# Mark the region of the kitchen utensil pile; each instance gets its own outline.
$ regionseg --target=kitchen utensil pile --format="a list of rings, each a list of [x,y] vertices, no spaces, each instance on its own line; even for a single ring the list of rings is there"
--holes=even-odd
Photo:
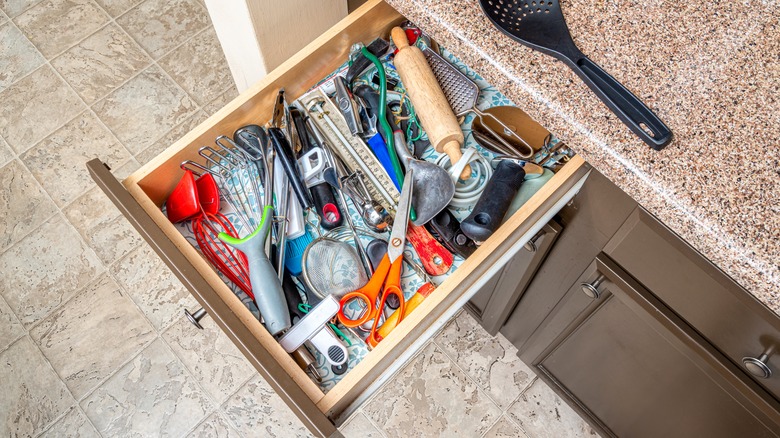
[[[180,163],[184,175],[164,206],[167,213],[269,331],[323,389],[327,389],[389,335],[435,289],[434,278],[451,272],[500,226],[511,207],[517,209],[524,181],[549,174],[572,153],[547,133],[542,142],[537,138],[541,128],[528,118],[508,117],[481,107],[479,78],[453,65],[451,54],[434,52],[426,42],[430,41],[417,27],[393,28],[392,43],[378,38],[368,46],[354,46],[348,63],[291,104],[279,89],[271,120],[237,128],[232,137],[220,135],[213,145],[200,148],[198,158]]]

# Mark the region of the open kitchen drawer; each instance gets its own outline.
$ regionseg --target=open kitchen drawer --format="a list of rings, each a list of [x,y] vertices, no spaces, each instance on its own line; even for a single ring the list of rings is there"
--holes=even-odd
[[[284,87],[290,100],[297,98],[338,67],[347,59],[350,46],[357,41],[367,43],[379,36],[388,36],[390,29],[405,19],[384,1],[374,0],[364,5],[275,70],[146,165],[119,183],[104,164],[97,159],[87,163],[93,178],[234,343],[309,429],[316,435],[328,436],[337,433],[336,425],[389,377],[516,254],[577,192],[587,176],[588,167],[580,157],[575,156],[470,257],[331,390],[325,394],[282,348],[224,283],[211,266],[171,223],[160,208],[181,177],[180,163],[185,160],[202,161],[197,153],[200,147],[212,143],[217,136],[232,133],[239,127],[252,123],[262,124],[270,118],[278,88]]]

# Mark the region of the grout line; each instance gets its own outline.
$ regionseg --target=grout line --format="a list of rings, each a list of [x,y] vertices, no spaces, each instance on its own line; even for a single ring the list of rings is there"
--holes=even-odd
[[[384,437],[387,437],[388,435],[384,429],[367,414],[364,412],[362,408],[356,411],[365,417],[372,426],[374,426],[379,433]]]
[[[148,343],[144,345],[136,352],[131,355],[127,360],[123,362],[107,375],[103,381],[99,384],[85,393],[77,402],[80,405],[90,397],[102,387],[125,367],[132,362],[159,338],[159,335],[155,335]]]
[[[174,327],[178,323],[182,323],[181,319],[176,321],[160,333],[160,338],[168,347],[176,358],[186,370],[190,375],[191,378],[196,384],[200,389],[213,404],[215,409],[218,409],[221,404],[215,399],[212,395],[201,383],[201,379],[196,378],[195,374],[179,355],[175,353],[177,352],[171,347],[171,344],[165,338],[163,335]]]
[[[487,434],[487,433],[491,431],[493,427],[495,427],[504,415],[503,411],[490,425],[480,436],[480,438],[484,438]]]
[[[193,382],[211,404],[212,409],[207,411],[207,413],[200,419],[196,425],[185,432],[181,437],[186,437],[189,432],[193,430],[204,421],[219,408],[219,404],[217,404],[208,392],[202,386],[199,379],[196,379],[195,377],[189,369],[170,346],[164,338],[160,334],[159,339],[175,359],[182,367],[185,374],[188,375],[189,381]]]
[[[530,437],[533,435],[528,434],[528,433],[519,423],[514,420],[511,415],[505,412],[502,416],[503,417],[512,424],[514,425],[527,436]]]
[[[5,304],[9,311],[12,318],[15,319],[18,324],[21,328],[22,332],[19,336],[13,339],[5,346],[0,350],[0,355],[8,349],[8,348],[25,335],[26,331],[23,325],[13,310],[8,304],[4,297],[0,294],[0,300]]]
[[[78,401],[77,400],[76,407],[82,415],[86,422],[92,426],[93,430],[97,432],[100,437],[103,437],[103,433],[96,427],[93,421],[89,417],[80,405]]]
[[[481,390],[486,397],[503,413],[504,411],[500,404],[488,392],[487,388],[483,388],[481,384],[470,373],[470,372],[458,363],[457,358],[447,352],[447,349],[442,346],[436,339],[439,334],[440,334],[448,327],[452,324],[457,324],[457,317],[461,314],[458,314],[451,319],[445,326],[430,339],[441,351],[459,370],[463,372],[467,379],[474,383],[477,388]]]
[[[24,9],[13,17],[12,17],[4,11],[2,11],[4,14],[9,20],[9,21],[14,19],[20,16],[34,7],[42,2],[41,0],[39,0],[39,1],[33,4],[29,5]]]
[[[23,339],[28,339],[29,341],[42,357],[44,362],[62,384],[65,389],[67,395],[78,404],[78,402],[70,389],[53,366],[46,355],[43,352],[38,345],[32,338],[29,333],[15,341],[14,344],[19,342]],[[54,424],[66,415],[71,410],[66,408],[65,412],[56,417],[43,427],[43,431],[39,435],[49,429]]]
[[[94,0],[86,0],[104,14],[104,18],[109,19],[105,23],[101,24],[97,29],[86,36],[78,40],[71,45],[66,47],[60,51],[55,53],[50,56],[43,56],[47,61],[56,58],[81,43],[87,38],[103,28],[114,19]],[[29,9],[18,15],[12,20],[16,24],[15,20],[28,11],[38,6],[44,2],[42,1],[30,7]],[[41,52],[23,30],[17,26],[17,27],[25,38],[29,40],[32,45]],[[42,51],[40,55],[43,55]]]

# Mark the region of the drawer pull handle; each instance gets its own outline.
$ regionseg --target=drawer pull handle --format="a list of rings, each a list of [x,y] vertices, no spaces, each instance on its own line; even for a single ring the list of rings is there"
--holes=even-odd
[[[201,307],[201,308],[196,311],[192,313],[187,309],[184,310],[185,315],[190,322],[198,329],[203,330],[203,328],[199,321],[204,317],[208,315],[205,309]]]
[[[761,354],[758,358],[750,357],[744,357],[742,361],[745,367],[749,373],[756,377],[764,379],[770,378],[772,375],[772,371],[767,363],[769,356],[767,352]]]
[[[537,234],[531,239],[523,246],[524,249],[530,252],[536,252],[538,248],[536,244],[537,241],[545,234],[547,234],[543,231],[542,231]]]
[[[580,284],[582,292],[589,297],[593,299],[598,299],[601,293],[598,288],[604,280],[605,276],[601,273],[598,278],[591,283],[584,282]]]

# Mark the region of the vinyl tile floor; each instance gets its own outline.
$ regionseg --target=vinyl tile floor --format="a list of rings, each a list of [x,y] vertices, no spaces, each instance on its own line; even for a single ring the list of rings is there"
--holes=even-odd
[[[202,331],[195,330],[182,316],[183,309],[198,305],[89,178],[83,163],[96,156],[109,164],[119,178],[128,175],[237,95],[204,5],[198,0],[0,0],[0,383],[0,436],[307,436],[307,431],[237,350],[207,317]],[[524,365],[506,339],[490,337],[470,316],[462,312],[341,427],[346,436],[584,436],[592,433],[588,426]]]

